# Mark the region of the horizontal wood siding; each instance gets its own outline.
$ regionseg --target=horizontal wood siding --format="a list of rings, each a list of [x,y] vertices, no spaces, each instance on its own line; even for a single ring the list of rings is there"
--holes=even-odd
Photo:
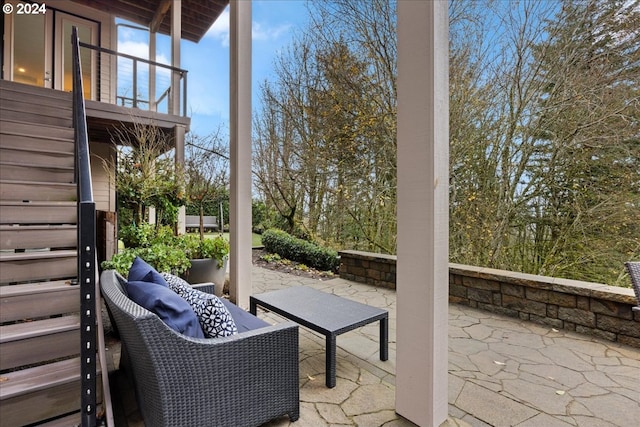
[[[96,204],[96,210],[111,212],[115,212],[116,208],[115,197],[115,190],[112,173],[107,170],[107,167],[111,169],[115,163],[115,147],[110,144],[95,143],[90,145],[91,159],[92,179],[94,196],[94,200]]]

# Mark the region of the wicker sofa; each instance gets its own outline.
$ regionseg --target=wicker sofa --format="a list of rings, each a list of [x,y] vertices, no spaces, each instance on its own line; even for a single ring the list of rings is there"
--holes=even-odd
[[[102,272],[100,280],[101,291],[127,354],[128,363],[134,381],[139,408],[147,426],[256,426],[286,414],[293,422],[299,418],[299,393],[298,326],[289,322],[243,332],[225,338],[201,339],[186,337],[169,328],[159,317],[130,300],[124,291],[125,279],[113,270]]]

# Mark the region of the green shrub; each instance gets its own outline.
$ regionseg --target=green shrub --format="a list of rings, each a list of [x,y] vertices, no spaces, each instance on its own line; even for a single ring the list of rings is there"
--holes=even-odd
[[[229,242],[221,235],[216,236],[209,238],[200,239],[199,235],[195,234],[185,234],[179,238],[180,240],[180,244],[189,259],[200,259],[209,258],[216,259],[221,266],[223,261],[228,256],[230,249]]]
[[[214,258],[222,265],[223,260],[229,256],[229,243],[222,235],[201,240],[197,234],[187,234],[179,236],[175,236],[172,229],[167,226],[157,227],[144,222],[137,226],[133,225],[123,228],[120,233],[120,238],[124,241],[126,248],[121,250],[108,261],[104,261],[101,265],[102,269],[114,269],[126,277],[135,257],[139,256],[160,272],[170,272],[174,274],[181,274],[191,266],[190,259]]]
[[[191,264],[183,249],[177,246],[158,243],[148,247],[127,248],[114,255],[111,260],[102,262],[101,266],[103,270],[114,269],[122,275],[126,277],[135,257],[138,256],[144,260],[159,272],[170,272],[174,274],[181,274],[189,268]]]
[[[172,229],[167,226],[157,227],[146,222],[121,228],[120,236],[126,247],[114,255],[111,260],[102,262],[101,269],[114,269],[126,277],[135,257],[139,256],[160,272],[171,272],[175,274],[180,274],[190,267],[190,262],[184,249],[180,242],[180,237],[174,235]]]
[[[339,261],[336,251],[322,247],[314,243],[294,237],[281,230],[273,229],[268,229],[262,235],[262,241],[265,248],[268,252],[275,253],[290,260],[303,263],[309,266],[320,270],[333,271],[337,269]]]

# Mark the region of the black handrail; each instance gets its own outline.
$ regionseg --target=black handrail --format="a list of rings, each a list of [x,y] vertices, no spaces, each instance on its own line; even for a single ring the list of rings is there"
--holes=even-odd
[[[77,271],[80,288],[80,326],[81,346],[80,350],[81,376],[81,421],[83,427],[95,427],[97,422],[96,415],[97,376],[96,361],[96,294],[95,290],[96,268],[96,219],[92,188],[87,126],[79,48],[79,43],[77,27],[73,27],[72,32],[73,88],[73,120],[75,132],[75,175],[77,187],[78,209],[77,241],[78,261]]]
[[[137,57],[102,47],[89,44],[83,42],[79,42],[80,47],[89,49],[97,52],[115,56],[131,60],[133,61],[133,98],[131,98],[134,107],[138,107],[138,103],[147,103],[151,105],[149,101],[142,100],[138,99],[137,88],[138,84],[137,79],[137,64],[140,62],[153,66],[163,68],[172,72],[178,73],[182,82],[182,116],[187,117],[187,75],[188,71],[183,69]],[[160,103],[166,95],[170,92],[170,87],[153,103],[156,105]],[[179,112],[171,112],[174,114],[179,114]]]

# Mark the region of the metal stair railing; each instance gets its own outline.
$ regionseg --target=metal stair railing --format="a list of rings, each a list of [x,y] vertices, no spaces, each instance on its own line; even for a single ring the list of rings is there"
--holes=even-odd
[[[97,339],[96,319],[98,315],[97,310],[96,279],[97,275],[96,240],[96,210],[93,198],[85,105],[79,49],[79,42],[77,26],[72,28],[73,92],[73,120],[75,135],[75,179],[77,186],[77,243],[78,257],[77,276],[80,289],[81,385],[81,426],[86,427],[95,427],[97,422],[97,365],[96,361]]]

